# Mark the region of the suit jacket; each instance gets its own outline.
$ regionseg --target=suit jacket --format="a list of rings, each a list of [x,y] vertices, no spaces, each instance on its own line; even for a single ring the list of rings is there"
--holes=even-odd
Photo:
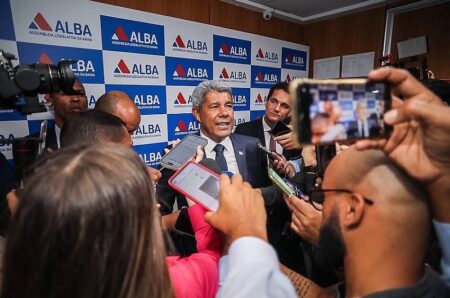
[[[366,122],[369,127],[368,132],[369,130],[369,136],[365,136],[368,137],[376,137],[381,135],[381,128],[379,125],[377,115],[373,112],[366,120]],[[361,137],[358,128],[358,121],[353,121],[349,123],[347,130],[347,136],[349,139],[353,138],[357,138]]]
[[[241,134],[258,138],[262,145],[267,146],[265,140],[263,124],[263,118],[261,118],[256,120],[239,124],[236,127],[234,132],[237,134]],[[271,181],[268,177],[268,169],[267,158],[264,154],[261,160],[261,164],[263,173],[263,177],[264,181],[263,186],[267,186],[272,185]],[[287,159],[295,159],[300,157],[301,151],[299,150],[283,150],[282,155]]]
[[[263,158],[263,154],[258,147],[258,139],[252,137],[236,134],[231,134],[230,138],[233,145],[235,155],[239,171],[244,180],[250,183],[255,188],[263,186],[265,180],[262,174],[261,164],[260,160]],[[178,208],[182,206],[188,206],[184,196],[171,188],[168,184],[168,180],[173,175],[174,171],[167,169],[163,169],[161,172],[162,176],[158,182],[156,188],[156,195],[158,200],[161,205],[161,213],[164,215],[172,212],[175,200],[177,200]]]

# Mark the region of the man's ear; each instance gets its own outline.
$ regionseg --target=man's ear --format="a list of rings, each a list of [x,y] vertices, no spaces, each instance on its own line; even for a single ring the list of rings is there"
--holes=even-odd
[[[192,107],[192,111],[191,109],[193,116],[194,114],[195,119],[200,123],[201,123],[200,120],[199,113],[197,109],[193,108]]]
[[[342,200],[341,208],[342,212],[342,223],[343,227],[349,228],[353,228],[359,225],[363,218],[366,206],[363,196],[357,193],[353,193],[346,198]]]

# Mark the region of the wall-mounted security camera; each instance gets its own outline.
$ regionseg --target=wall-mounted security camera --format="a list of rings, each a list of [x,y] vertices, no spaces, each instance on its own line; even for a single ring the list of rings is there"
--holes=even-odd
[[[267,21],[271,19],[272,18],[273,12],[271,11],[263,11],[262,15],[264,19],[265,20]]]

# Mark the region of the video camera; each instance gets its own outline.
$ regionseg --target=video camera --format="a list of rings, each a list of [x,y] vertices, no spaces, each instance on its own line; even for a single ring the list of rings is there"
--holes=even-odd
[[[77,62],[77,60],[62,60],[56,65],[36,63],[38,64],[25,64],[14,67],[11,61],[17,58],[12,54],[6,53],[0,49],[0,109],[16,109],[23,114],[27,114],[43,112],[47,111],[43,103],[39,103],[38,94],[53,93],[61,91],[68,95],[80,94],[76,91],[72,89],[76,78],[70,66],[72,64]],[[41,125],[41,131],[39,137],[26,137],[11,139],[0,139],[0,144],[13,144],[13,156],[17,181],[21,180],[24,169],[33,162],[37,155],[41,153],[45,144],[46,120]],[[22,95],[24,99],[24,103],[20,103],[18,100]]]
[[[46,111],[45,106],[39,103],[38,94],[53,93],[62,91],[66,94],[71,95],[79,94],[73,88],[75,77],[70,65],[77,62],[76,60],[62,60],[56,65],[36,63],[37,64],[24,64],[13,67],[11,60],[17,60],[13,54],[7,53],[0,49],[0,109],[8,109],[15,108],[23,114],[28,114],[42,112]],[[24,104],[20,104],[16,102],[22,94],[24,98]]]

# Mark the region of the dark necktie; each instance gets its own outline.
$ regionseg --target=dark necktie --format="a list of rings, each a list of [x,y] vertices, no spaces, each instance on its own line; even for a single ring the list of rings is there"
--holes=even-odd
[[[273,136],[271,134],[270,136],[269,145],[269,149],[272,151],[276,151],[276,142]]]
[[[225,148],[223,145],[219,144],[217,144],[214,148],[213,150],[216,152],[215,160],[216,162],[219,166],[222,172],[223,171],[228,171],[227,163],[223,152]]]

